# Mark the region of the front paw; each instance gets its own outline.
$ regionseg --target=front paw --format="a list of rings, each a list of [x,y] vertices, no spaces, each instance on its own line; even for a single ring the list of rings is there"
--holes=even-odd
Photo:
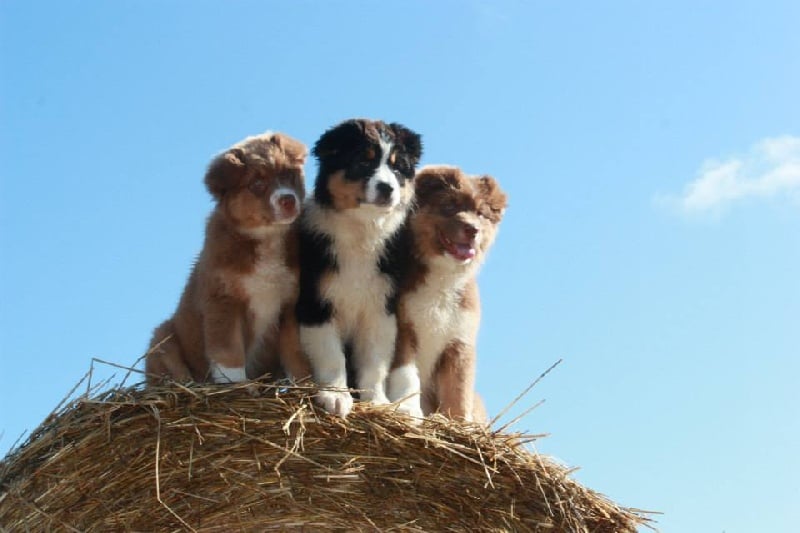
[[[386,405],[391,403],[383,392],[362,391],[360,395],[361,401],[367,403],[374,405]]]
[[[244,366],[240,367],[226,367],[213,361],[210,366],[211,377],[213,382],[217,384],[226,384],[239,383],[247,381],[246,371]]]
[[[395,409],[397,413],[408,415],[409,417],[421,419],[425,418],[420,405],[419,395],[415,395],[397,403]]]
[[[316,399],[316,403],[328,412],[334,415],[344,418],[352,411],[353,403],[353,399],[350,393],[346,391],[323,390],[318,392]]]

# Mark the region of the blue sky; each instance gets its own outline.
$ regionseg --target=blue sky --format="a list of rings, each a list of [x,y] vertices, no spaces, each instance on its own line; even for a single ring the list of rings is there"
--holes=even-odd
[[[800,105],[800,4],[793,2],[591,2],[455,1],[384,3],[363,1],[233,2],[49,2],[7,0],[0,3],[0,357],[0,453],[6,452],[21,432],[36,426],[86,372],[93,357],[131,365],[144,351],[152,328],[172,312],[200,244],[211,201],[201,184],[205,166],[214,154],[245,136],[269,129],[285,132],[311,145],[323,130],[346,117],[363,116],[402,122],[424,135],[424,163],[448,163],[495,176],[511,196],[506,218],[480,278],[484,313],[479,350],[479,389],[495,414],[554,361],[565,361],[513,410],[510,417],[543,398],[547,402],[517,424],[517,429],[551,433],[536,448],[578,467],[578,480],[626,505],[663,511],[662,531],[707,532],[795,531],[800,518],[800,387]],[[311,161],[306,168],[309,183],[317,170]]]

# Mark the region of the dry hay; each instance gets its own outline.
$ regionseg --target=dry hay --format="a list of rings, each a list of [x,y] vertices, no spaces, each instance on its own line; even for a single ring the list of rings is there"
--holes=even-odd
[[[83,395],[49,417],[27,442],[0,463],[0,531],[107,531],[111,530],[182,531],[282,530],[329,531],[521,531],[628,532],[649,521],[639,512],[621,507],[570,479],[566,468],[530,451],[525,442],[535,438],[433,418],[418,426],[388,409],[358,405],[345,422],[313,407],[311,386],[279,387],[261,383],[235,386],[172,386],[156,389],[120,386],[92,397]]]

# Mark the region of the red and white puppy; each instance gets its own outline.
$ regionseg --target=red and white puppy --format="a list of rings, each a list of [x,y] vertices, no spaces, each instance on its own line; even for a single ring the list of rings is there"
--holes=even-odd
[[[304,195],[303,167],[308,150],[302,143],[283,134],[269,133],[247,138],[216,157],[207,170],[204,182],[217,203],[207,222],[204,246],[189,278],[175,314],[155,330],[146,359],[146,370],[149,384],[166,376],[181,381],[239,382],[268,372],[278,376],[281,372],[281,358],[288,372],[298,379],[311,373],[300,349],[294,310],[297,295],[299,274],[295,230],[291,224],[298,215]]]
[[[397,348],[388,382],[389,400],[402,401],[398,409],[414,416],[440,412],[452,418],[483,421],[486,417],[482,404],[474,392],[477,335],[480,315],[478,288],[476,281],[477,271],[493,241],[506,206],[506,196],[491,176],[469,177],[457,168],[446,166],[429,166],[422,169],[415,178],[416,207],[409,217],[412,260],[399,295]]]

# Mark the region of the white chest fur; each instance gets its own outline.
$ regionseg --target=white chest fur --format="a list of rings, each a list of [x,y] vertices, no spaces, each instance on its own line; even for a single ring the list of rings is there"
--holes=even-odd
[[[469,278],[451,272],[444,274],[429,273],[424,284],[403,297],[404,317],[412,322],[416,335],[417,345],[417,365],[423,389],[430,378],[440,355],[447,345],[454,341],[459,341],[468,345],[474,344],[479,318],[475,311],[461,307],[461,292]]]
[[[294,275],[286,265],[285,260],[282,239],[275,238],[266,240],[258,244],[256,251],[256,262],[253,272],[241,278],[240,283],[242,289],[248,297],[249,314],[255,339],[261,338],[269,328],[277,328],[281,308],[292,295],[296,288],[297,282]]]
[[[333,240],[333,252],[337,265],[336,271],[331,273],[321,286],[321,295],[332,303],[334,311],[333,321],[341,335],[350,336],[376,319],[384,316],[387,296],[394,290],[391,279],[380,271],[379,261],[386,245],[386,241],[396,230],[403,221],[404,209],[396,209],[386,213],[376,213],[374,207],[364,206],[345,213],[325,212],[321,210],[312,213],[311,224],[323,229]]]

